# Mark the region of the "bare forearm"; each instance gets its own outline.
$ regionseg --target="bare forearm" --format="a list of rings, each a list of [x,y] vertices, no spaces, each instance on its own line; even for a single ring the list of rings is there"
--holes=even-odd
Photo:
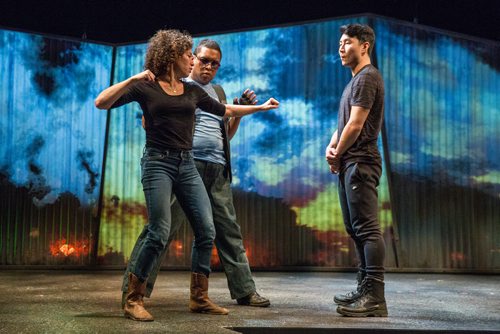
[[[125,92],[128,86],[133,83],[133,78],[129,78],[121,82],[111,86],[104,90],[99,94],[95,100],[95,106],[99,109],[109,109]]]
[[[332,148],[336,148],[338,143],[338,134],[337,129],[333,134],[332,136],[329,144],[328,147]]]
[[[237,131],[238,128],[241,121],[241,117],[233,117],[235,118],[231,118],[231,119],[229,122],[228,137],[230,141],[234,136]]]
[[[155,76],[150,70],[146,70],[123,81],[113,85],[102,91],[95,100],[95,106],[100,109],[109,109],[126,91],[127,87],[134,83],[142,80],[147,81],[155,81]]]
[[[337,155],[341,155],[351,147],[355,142],[359,136],[362,130],[362,126],[356,125],[350,122],[348,122],[343,130],[339,140],[336,147],[336,151]]]
[[[279,102],[273,98],[271,98],[263,104],[257,105],[225,105],[226,109],[224,117],[240,117],[258,112],[259,111],[265,111],[278,108]]]
[[[240,117],[251,114],[255,113],[261,110],[262,109],[258,106],[254,105],[228,105],[230,104],[226,105],[226,112],[224,116],[227,117]]]

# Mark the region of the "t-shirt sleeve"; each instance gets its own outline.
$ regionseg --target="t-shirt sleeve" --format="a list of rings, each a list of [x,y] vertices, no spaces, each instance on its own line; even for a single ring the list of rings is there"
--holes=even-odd
[[[353,86],[351,96],[351,106],[357,106],[368,109],[371,109],[375,100],[377,94],[378,88],[378,82],[377,78],[373,75],[369,74],[361,74],[360,76]]]
[[[140,96],[141,98],[139,83],[132,85],[128,87],[124,94],[112,105],[110,109],[119,107],[131,102],[140,102]]]
[[[194,89],[196,89],[196,94],[198,98],[196,103],[197,107],[206,112],[220,116],[224,116],[226,108],[224,104],[222,104],[208,95],[202,88],[195,86],[194,85]]]

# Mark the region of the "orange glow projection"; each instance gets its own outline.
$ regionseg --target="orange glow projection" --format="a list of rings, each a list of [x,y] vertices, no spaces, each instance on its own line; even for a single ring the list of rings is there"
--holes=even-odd
[[[84,255],[88,255],[89,247],[87,246],[88,242],[84,241],[76,241],[73,243],[68,243],[65,238],[60,240],[52,243],[49,245],[51,255],[55,257],[60,256],[68,257],[69,256],[73,256],[78,257]]]

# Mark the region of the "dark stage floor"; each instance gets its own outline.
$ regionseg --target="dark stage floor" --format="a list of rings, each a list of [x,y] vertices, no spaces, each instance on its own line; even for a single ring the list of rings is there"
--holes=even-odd
[[[337,314],[332,299],[334,293],[346,291],[354,285],[354,273],[327,273],[259,272],[254,275],[260,293],[271,298],[272,306],[264,309],[239,306],[230,299],[224,274],[212,273],[210,283],[210,295],[213,300],[230,309],[229,316],[210,316],[190,313],[187,309],[189,281],[189,272],[162,272],[156,289],[151,299],[146,300],[147,309],[154,315],[156,320],[150,323],[139,323],[124,318],[120,309],[120,290],[122,273],[117,271],[82,272],[78,271],[38,271],[3,270],[0,274],[0,333],[114,333],[118,332],[157,333],[236,333],[224,327],[233,327],[245,333],[347,333],[346,329],[351,329],[350,333],[412,333],[420,330],[425,334],[439,329],[449,333],[460,331],[487,331],[500,332],[500,280],[498,275],[387,274],[386,295],[390,313],[388,318],[346,318]]]

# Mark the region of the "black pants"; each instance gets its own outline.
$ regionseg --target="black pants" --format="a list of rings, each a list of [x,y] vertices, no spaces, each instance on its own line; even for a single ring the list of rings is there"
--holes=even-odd
[[[381,174],[381,166],[373,164],[355,163],[345,168],[339,175],[339,184],[338,189],[343,218],[347,233],[350,235],[354,242],[359,260],[359,269],[366,272],[366,276],[383,280],[384,276],[385,243],[381,233],[380,225],[378,221],[378,201],[377,188]]]

